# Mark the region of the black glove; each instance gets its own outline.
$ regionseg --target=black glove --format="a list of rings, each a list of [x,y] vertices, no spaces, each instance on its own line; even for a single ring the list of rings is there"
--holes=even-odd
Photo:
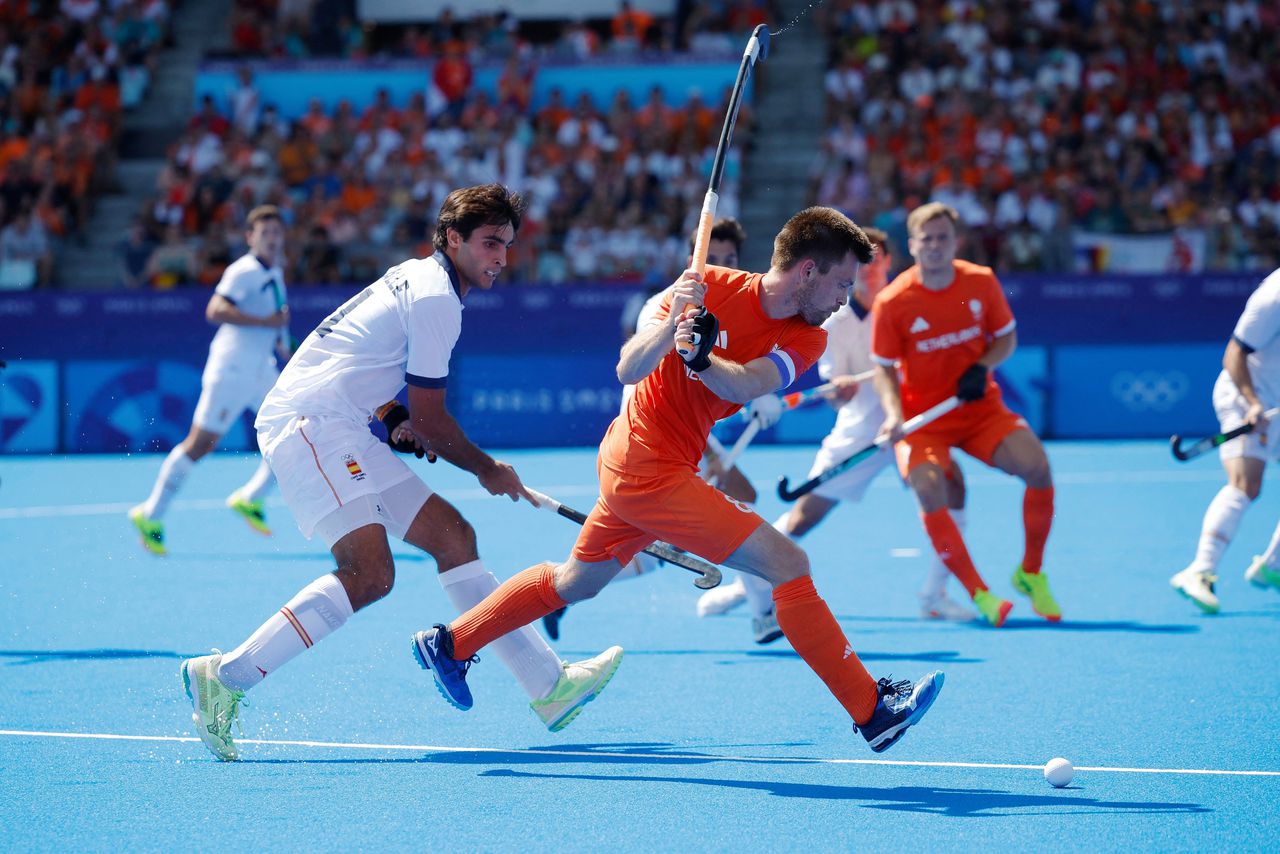
[[[961,400],[967,402],[979,400],[984,396],[987,384],[988,368],[980,363],[973,363],[959,378],[956,389],[956,396]]]
[[[397,442],[392,440],[392,435],[396,428],[410,418],[409,409],[397,401],[388,404],[378,410],[377,414],[386,429],[388,445],[398,453],[412,453],[420,460],[428,453],[414,442],[409,440]],[[433,454],[430,462],[435,462]]]
[[[694,323],[694,340],[692,344],[692,350],[687,357],[681,357],[688,367],[697,373],[710,367],[710,354],[716,343],[718,336],[718,319],[706,307],[702,307],[695,316]]]

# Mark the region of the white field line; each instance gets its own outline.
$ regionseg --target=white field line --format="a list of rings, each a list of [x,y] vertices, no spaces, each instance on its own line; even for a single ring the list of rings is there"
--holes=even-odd
[[[663,761],[711,762],[715,761],[759,764],[844,765],[1030,770],[1043,771],[1042,766],[1028,764],[833,758],[740,756],[711,754],[641,753],[606,751],[565,751],[552,749],[467,747],[432,745],[360,743],[295,740],[237,739],[237,744],[321,748],[351,750],[466,753],[587,758],[645,759]],[[199,742],[195,737],[13,730],[0,730],[0,737],[188,743]],[[1280,777],[1280,771],[1251,770],[1137,768],[1101,766],[1076,766],[1075,770],[1084,772],[1226,776]]]
[[[0,520],[6,519],[111,515],[124,515],[138,502],[122,502],[16,507],[0,508]],[[171,510],[221,510],[225,508],[224,499],[179,499],[171,503]],[[575,497],[590,496],[593,500],[598,493],[598,487],[582,485],[559,485],[540,490],[555,497],[571,496]],[[450,501],[465,501],[494,498],[485,489],[448,490],[447,496]],[[277,496],[264,500],[268,506],[283,506],[283,500]]]

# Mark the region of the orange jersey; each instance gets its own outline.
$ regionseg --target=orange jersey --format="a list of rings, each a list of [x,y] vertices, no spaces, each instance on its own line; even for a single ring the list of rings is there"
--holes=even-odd
[[[1016,324],[1000,285],[992,269],[957,259],[954,263],[955,278],[947,288],[936,292],[924,288],[917,265],[903,272],[877,296],[874,305],[874,322],[871,345],[873,358],[882,365],[899,364],[904,418],[911,418],[954,394],[959,376],[984,354],[992,339],[1012,332]],[[989,376],[986,399],[999,399],[999,389]]]
[[[723,400],[708,389],[672,350],[660,362],[657,368],[638,383],[625,411],[612,423],[601,446],[600,462],[618,472],[642,476],[670,470],[673,466],[697,469],[712,424],[738,411],[742,405]],[[811,326],[798,316],[777,320],[766,317],[760,301],[761,275],[708,265],[703,278],[707,285],[705,305],[719,320],[719,338],[713,353],[741,365],[768,355],[777,365],[785,388],[824,353],[826,330]],[[659,317],[665,320],[671,307],[669,292],[662,301]]]

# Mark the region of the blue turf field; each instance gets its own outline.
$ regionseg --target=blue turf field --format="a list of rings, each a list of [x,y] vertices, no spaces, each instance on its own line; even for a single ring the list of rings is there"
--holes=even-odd
[[[1170,591],[1166,578],[1190,558],[1203,509],[1222,481],[1215,458],[1177,466],[1163,443],[1051,444],[1058,485],[1058,517],[1045,562],[1067,618],[1051,628],[1019,601],[1006,630],[919,622],[913,595],[925,570],[925,542],[908,493],[884,476],[861,505],[842,508],[806,541],[818,586],[873,673],[905,679],[941,667],[948,679],[934,710],[900,744],[878,757],[850,732],[846,716],[784,642],[758,649],[744,614],[698,620],[689,576],[674,569],[611,587],[597,600],[569,611],[560,647],[566,657],[582,657],[619,642],[627,656],[606,692],[561,735],[546,733],[499,662],[486,658],[471,672],[477,707],[464,715],[446,706],[408,652],[410,632],[452,616],[429,561],[404,548],[394,593],[254,690],[244,716],[243,763],[218,764],[194,738],[176,674],[182,656],[233,646],[330,563],[321,546],[302,540],[282,504],[269,505],[274,538],[257,537],[221,507],[221,499],[252,472],[250,456],[220,455],[197,466],[169,517],[170,558],[153,559],[138,548],[123,513],[149,490],[160,456],[0,459],[0,833],[6,850],[425,849],[568,851],[950,849],[1014,845],[1027,849],[1273,850],[1279,830],[1280,593],[1252,589],[1241,576],[1251,554],[1264,548],[1280,505],[1267,491],[1247,517],[1222,569],[1223,614],[1207,619]],[[483,494],[469,477],[442,464],[422,472],[473,521],[485,560],[500,578],[542,558],[563,557],[575,534],[572,524]],[[985,576],[1003,595],[1021,550],[1020,485],[969,461],[969,542]],[[506,453],[530,484],[585,510],[595,495],[591,450]],[[778,474],[804,475],[811,448],[752,448],[743,466],[767,493]],[[1050,789],[1038,768],[1058,754],[1085,768],[1067,790]],[[761,509],[772,520],[782,507],[770,493]],[[1190,770],[1271,772],[1231,776]]]

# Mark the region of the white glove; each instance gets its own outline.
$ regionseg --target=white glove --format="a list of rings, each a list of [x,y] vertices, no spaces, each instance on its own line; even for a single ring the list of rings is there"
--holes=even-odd
[[[778,422],[783,412],[783,406],[780,397],[775,394],[767,394],[756,398],[748,404],[748,410],[751,419],[759,425],[759,429],[768,429]]]

